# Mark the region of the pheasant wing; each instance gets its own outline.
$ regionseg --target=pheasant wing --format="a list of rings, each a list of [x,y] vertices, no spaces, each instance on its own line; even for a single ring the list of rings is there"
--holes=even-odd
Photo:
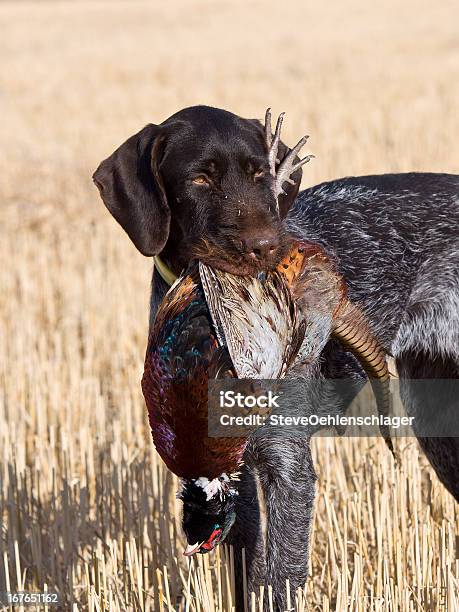
[[[297,308],[284,278],[277,271],[269,272],[264,282],[257,278],[236,276],[212,268],[200,261],[199,270],[202,284],[208,307],[220,342],[228,348],[238,378],[274,379],[284,376],[303,339],[304,328],[299,318]]]

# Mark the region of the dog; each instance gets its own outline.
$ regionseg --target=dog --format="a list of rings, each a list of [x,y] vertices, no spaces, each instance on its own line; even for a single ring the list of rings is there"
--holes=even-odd
[[[244,119],[226,111],[205,106],[196,106],[179,111],[159,125],[148,124],[100,164],[93,177],[105,205],[144,256],[155,256],[150,313],[150,322],[172,279],[196,257],[215,267],[235,274],[256,275],[275,267],[284,256],[292,239],[315,242],[335,259],[352,301],[359,304],[384,348],[395,357],[400,380],[401,397],[408,413],[425,425],[443,414],[454,420],[459,407],[458,395],[448,391],[429,394],[422,393],[415,379],[458,379],[459,371],[459,175],[426,173],[390,174],[339,179],[299,192],[301,168],[291,177],[276,207],[262,123],[254,119]],[[292,590],[304,584],[308,573],[309,530],[313,511],[316,477],[307,439],[269,440],[264,438],[250,441],[241,478],[235,524],[228,540],[235,548],[238,606],[243,610],[241,549],[245,548],[249,590],[258,590],[260,584],[272,584],[276,610],[286,608],[285,580],[289,579]],[[459,500],[459,437],[425,435],[425,427],[417,432],[419,442],[444,486]],[[319,361],[305,375],[329,378],[355,378],[358,390],[367,378],[353,356],[331,338],[326,344]],[[258,494],[266,507],[267,539],[262,538]],[[336,397],[336,404],[345,412],[349,398]],[[281,141],[278,162],[290,151]],[[315,400],[306,398],[312,413]]]

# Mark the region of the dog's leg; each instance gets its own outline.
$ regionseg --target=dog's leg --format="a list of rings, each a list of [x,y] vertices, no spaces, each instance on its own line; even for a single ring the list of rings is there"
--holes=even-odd
[[[260,438],[257,443],[259,477],[264,497],[267,524],[266,543],[267,550],[266,585],[272,585],[275,610],[287,610],[286,580],[289,580],[293,604],[295,591],[299,587],[303,587],[308,575],[309,540],[316,486],[316,477],[312,461],[308,440],[297,438]]]
[[[453,496],[459,502],[459,437],[446,437],[445,432],[459,432],[459,396],[457,392],[459,385],[459,361],[451,356],[434,357],[422,351],[405,351],[398,355],[396,360],[398,372],[400,376],[400,394],[407,413],[414,418],[413,427],[422,448],[440,480]],[[435,437],[439,430],[444,437]]]
[[[236,598],[236,610],[243,612],[245,608],[245,603],[249,606],[249,602],[244,602],[244,571],[247,584],[247,591],[249,599],[252,591],[258,592],[260,584],[264,584],[266,571],[264,546],[257,491],[257,485],[253,470],[245,464],[242,469],[238,489],[238,498],[236,508],[236,521],[227,538],[227,543],[233,547],[235,576]],[[243,561],[243,549],[245,556],[245,567]]]
[[[289,580],[292,604],[296,589],[304,586],[308,573],[310,531],[316,490],[316,476],[310,450],[310,441],[307,433],[302,437],[301,431],[292,432],[290,438],[287,429],[283,428],[270,437],[264,434],[256,438],[254,454],[265,503],[267,524],[266,545],[267,569],[265,586],[272,585],[276,610],[287,610],[286,580]],[[355,358],[334,341],[330,341],[324,349],[320,371],[315,364],[295,374],[283,389],[283,400],[290,416],[322,413],[329,414],[343,413],[366,381],[366,377]],[[345,384],[334,386],[327,379],[345,378]]]

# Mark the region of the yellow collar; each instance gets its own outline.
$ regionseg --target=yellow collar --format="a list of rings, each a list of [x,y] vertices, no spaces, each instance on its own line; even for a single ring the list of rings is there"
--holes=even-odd
[[[154,266],[163,280],[164,280],[167,285],[172,286],[175,281],[177,280],[178,276],[174,274],[171,269],[167,266],[159,256],[154,256]]]

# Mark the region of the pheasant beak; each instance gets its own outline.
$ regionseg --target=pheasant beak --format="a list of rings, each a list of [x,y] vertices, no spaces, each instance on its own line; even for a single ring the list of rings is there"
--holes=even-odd
[[[188,545],[184,552],[184,556],[191,556],[198,552],[207,553],[214,549],[221,539],[222,535],[222,529],[218,527],[218,528],[214,530],[208,540],[196,544]]]
[[[198,552],[201,547],[205,542],[203,542],[205,541],[190,545],[189,543],[183,554],[188,557],[193,555]]]

